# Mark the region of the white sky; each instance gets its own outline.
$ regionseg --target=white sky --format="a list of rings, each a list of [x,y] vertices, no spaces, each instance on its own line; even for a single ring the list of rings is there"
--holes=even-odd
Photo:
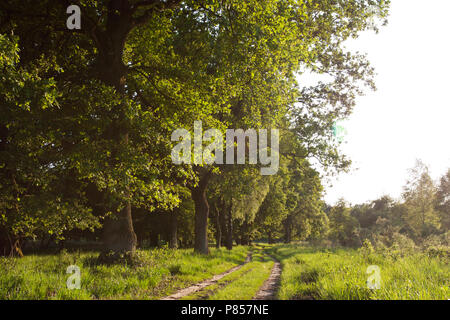
[[[386,193],[397,199],[400,196],[408,174],[407,169],[414,166],[416,158],[420,158],[429,166],[432,177],[436,179],[443,175],[450,166],[450,103],[449,99],[450,87],[450,0],[392,0],[389,24],[381,29],[379,34],[367,33],[351,43],[348,48],[366,53],[377,73],[376,82],[378,90],[358,99],[357,106],[348,121],[342,123],[348,132],[345,138],[346,142],[341,150],[353,160],[353,170],[347,174],[340,174],[337,180],[333,179],[332,187],[326,186],[326,201],[332,205],[341,197],[354,204],[373,200]]]

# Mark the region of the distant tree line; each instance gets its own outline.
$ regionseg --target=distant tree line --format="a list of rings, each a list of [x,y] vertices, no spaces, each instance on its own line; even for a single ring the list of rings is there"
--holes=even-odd
[[[396,201],[386,195],[369,203],[350,206],[342,199],[334,206],[329,206],[326,210],[330,222],[328,239],[341,246],[361,246],[366,239],[376,246],[381,247],[388,247],[397,246],[405,249],[417,247],[429,247],[450,246],[450,169],[436,184],[431,178],[427,167],[422,161],[417,161],[416,166],[410,171],[410,175],[404,187],[401,200]]]

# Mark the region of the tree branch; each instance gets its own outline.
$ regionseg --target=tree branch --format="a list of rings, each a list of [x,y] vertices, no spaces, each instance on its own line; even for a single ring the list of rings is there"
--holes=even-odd
[[[174,9],[179,6],[182,2],[182,0],[170,0],[164,1],[148,0],[145,1],[140,1],[135,4],[132,8],[133,13],[139,8],[147,6],[152,6],[149,8],[140,16],[133,19],[132,22],[133,26],[137,26],[142,25],[148,22],[154,12],[162,12],[167,10]]]

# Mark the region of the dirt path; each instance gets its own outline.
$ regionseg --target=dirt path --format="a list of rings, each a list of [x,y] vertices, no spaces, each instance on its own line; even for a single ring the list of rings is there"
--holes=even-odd
[[[244,266],[247,263],[251,261],[251,254],[250,252],[244,263],[240,265],[234,267],[228,270],[209,279],[196,284],[191,286],[187,288],[182,289],[171,295],[160,299],[162,300],[177,300],[181,298],[192,294],[206,287],[216,283],[218,281],[229,274],[238,270]]]
[[[272,257],[271,257],[275,262],[271,272],[271,274],[261,287],[257,293],[252,300],[275,300],[278,287],[279,287],[281,278],[281,263]]]
[[[213,290],[207,288],[204,290],[200,291],[199,295],[196,298],[195,296],[195,300],[208,300],[209,298],[210,297],[224,288],[228,285],[233,282],[232,280],[228,280],[219,284],[217,288],[216,286]],[[245,275],[253,270],[254,269],[249,269],[242,273],[240,276],[241,277],[245,276]]]

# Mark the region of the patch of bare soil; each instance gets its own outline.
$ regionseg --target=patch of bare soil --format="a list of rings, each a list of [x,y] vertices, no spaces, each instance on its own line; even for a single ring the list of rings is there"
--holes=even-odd
[[[252,300],[276,300],[276,294],[280,284],[281,274],[281,263],[274,259],[275,261],[274,265],[272,269],[271,274],[261,287],[257,293]]]
[[[204,288],[216,283],[218,281],[229,274],[238,270],[244,266],[247,263],[251,261],[251,253],[250,253],[243,264],[236,266],[228,270],[209,279],[193,285],[187,288],[182,289],[171,295],[160,299],[163,300],[177,300],[181,298],[192,294]]]

